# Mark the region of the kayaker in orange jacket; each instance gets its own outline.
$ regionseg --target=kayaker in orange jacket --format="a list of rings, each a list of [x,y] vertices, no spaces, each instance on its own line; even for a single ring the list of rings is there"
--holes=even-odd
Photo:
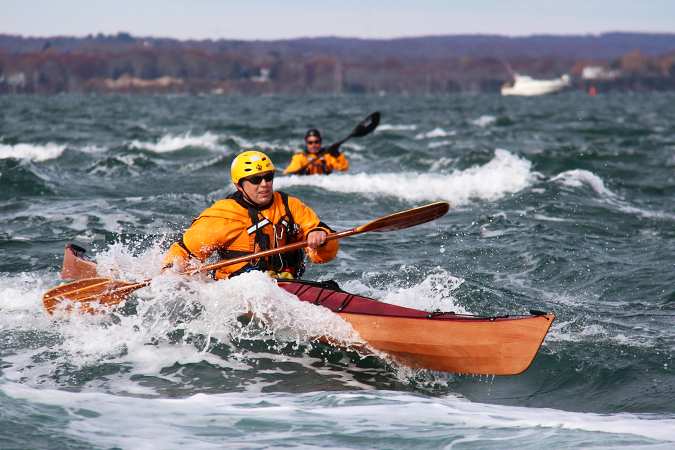
[[[316,129],[309,129],[305,136],[305,151],[294,154],[288,166],[283,173],[286,175],[296,174],[301,175],[330,174],[334,171],[346,171],[349,167],[349,163],[344,154],[336,147],[329,150],[322,148],[322,138],[320,132]]]
[[[307,255],[312,262],[319,263],[328,262],[336,256],[339,247],[338,240],[326,241],[330,228],[322,222],[314,211],[298,199],[279,191],[274,191],[273,182],[276,167],[266,154],[256,150],[249,150],[237,155],[231,164],[231,179],[237,191],[226,199],[218,200],[195,219],[179,241],[173,244],[164,258],[165,267],[173,267],[180,271],[184,270],[192,258],[203,261],[215,253],[221,259],[228,259],[281,246],[304,239],[308,241]],[[269,271],[272,276],[283,278],[301,277],[304,268],[304,250],[274,255],[251,262],[246,262],[219,268],[213,276],[217,279],[222,279],[251,270]]]

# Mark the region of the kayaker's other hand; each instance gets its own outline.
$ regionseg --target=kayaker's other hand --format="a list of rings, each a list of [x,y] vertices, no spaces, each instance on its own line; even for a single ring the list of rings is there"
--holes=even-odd
[[[308,245],[311,249],[316,249],[322,245],[326,242],[327,234],[325,231],[319,230],[314,230],[307,235],[307,239]]]

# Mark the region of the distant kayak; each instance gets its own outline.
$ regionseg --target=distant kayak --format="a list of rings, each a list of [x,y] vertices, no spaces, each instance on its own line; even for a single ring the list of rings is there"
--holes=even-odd
[[[371,348],[387,354],[398,362],[411,367],[463,374],[500,375],[513,375],[521,373],[530,366],[555,318],[554,314],[534,311],[529,315],[484,317],[448,312],[430,312],[390,304],[343,291],[334,281],[318,282],[299,280],[278,280],[278,286],[296,296],[299,300],[327,308],[336,313],[349,324]],[[61,275],[63,279],[94,279],[98,276],[96,264],[87,258],[82,248],[69,244],[65,249],[63,267]]]

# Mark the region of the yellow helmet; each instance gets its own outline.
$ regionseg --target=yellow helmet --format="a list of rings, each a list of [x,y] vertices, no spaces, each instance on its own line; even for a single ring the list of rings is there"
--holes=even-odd
[[[231,179],[234,184],[238,184],[241,179],[249,176],[271,171],[275,171],[275,167],[270,158],[265,153],[255,150],[247,150],[237,155],[232,162],[231,167]]]

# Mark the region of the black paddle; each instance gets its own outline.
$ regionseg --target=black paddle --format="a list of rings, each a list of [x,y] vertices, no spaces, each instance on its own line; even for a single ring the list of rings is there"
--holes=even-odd
[[[354,137],[362,137],[367,135],[376,129],[380,121],[380,113],[376,111],[372,113],[359,123],[350,134],[341,140],[332,144],[323,151],[327,153],[331,153],[337,150],[345,142]]]

